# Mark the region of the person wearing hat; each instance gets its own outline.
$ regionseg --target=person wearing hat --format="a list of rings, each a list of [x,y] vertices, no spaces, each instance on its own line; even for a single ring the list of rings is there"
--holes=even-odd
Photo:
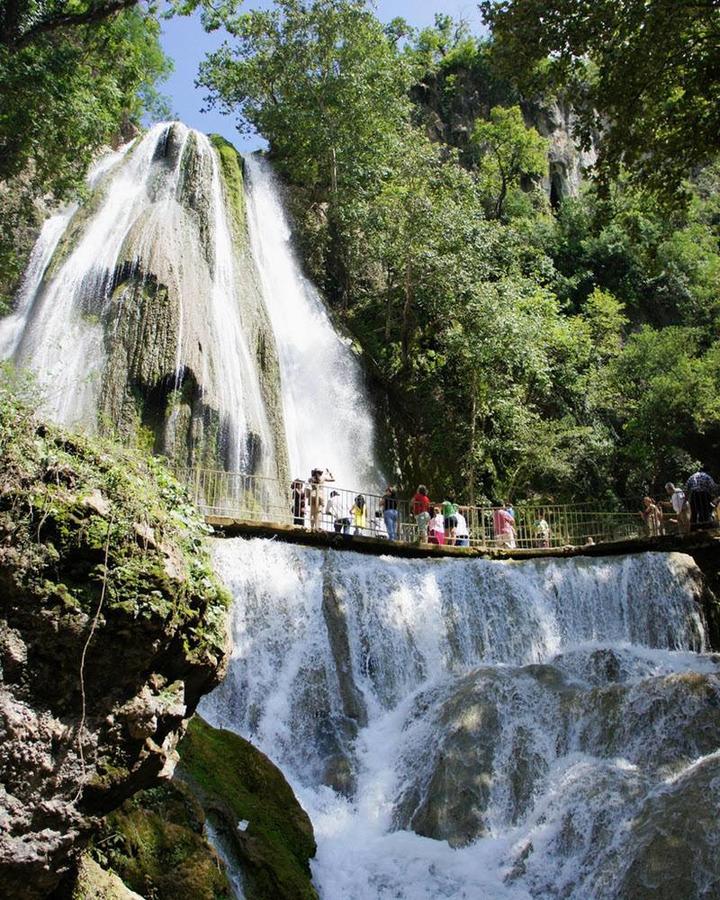
[[[321,529],[321,517],[324,506],[324,493],[322,485],[327,482],[333,482],[335,479],[328,469],[324,470],[317,468],[311,471],[311,475],[306,490],[306,494],[308,498],[310,507],[310,525],[312,531],[317,531]]]

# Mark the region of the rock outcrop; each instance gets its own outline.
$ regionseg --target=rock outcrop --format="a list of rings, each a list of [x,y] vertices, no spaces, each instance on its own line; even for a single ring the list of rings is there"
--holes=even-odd
[[[262,753],[245,740],[232,732],[213,728],[197,716],[193,720],[179,748],[180,758],[177,776],[196,796],[235,870],[241,874],[245,900],[318,900],[310,878],[309,859],[315,855],[316,849],[312,825],[279,769]]]
[[[183,492],[161,463],[102,442],[68,434],[37,424],[31,408],[0,386],[0,809],[0,895],[18,900],[47,896],[73,864],[98,817],[106,814],[136,792],[172,774],[177,758],[175,746],[201,695],[217,684],[224,664],[227,597],[215,579],[203,547],[203,530]]]

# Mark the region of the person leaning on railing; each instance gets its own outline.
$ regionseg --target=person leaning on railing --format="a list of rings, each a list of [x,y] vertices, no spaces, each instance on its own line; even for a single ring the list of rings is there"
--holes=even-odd
[[[713,498],[717,497],[720,490],[712,478],[707,472],[701,470],[690,476],[685,487],[685,492],[688,497],[691,511],[691,528],[698,529],[712,528],[715,524],[713,516],[714,509]]]
[[[334,531],[338,533],[350,534],[351,521],[350,517],[343,508],[341,498],[338,491],[331,491],[325,511],[326,514],[332,518]]]

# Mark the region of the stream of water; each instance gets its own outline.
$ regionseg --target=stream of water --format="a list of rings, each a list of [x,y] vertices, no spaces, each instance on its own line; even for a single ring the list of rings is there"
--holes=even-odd
[[[260,274],[264,301],[270,317],[277,346],[281,370],[283,410],[292,477],[308,478],[313,468],[329,468],[339,485],[370,490],[381,488],[381,478],[376,462],[373,417],[359,362],[346,340],[335,329],[317,289],[304,275],[294,250],[291,229],[276,180],[268,163],[257,155],[246,156],[248,226],[254,259]]]
[[[201,715],[252,740],[281,767],[313,820],[319,847],[313,874],[323,900],[466,898],[633,898],[655,896],[654,871],[673,855],[683,858],[684,886],[702,886],[720,831],[694,827],[693,792],[709,783],[713,798],[720,792],[719,740],[720,667],[718,657],[706,654],[704,625],[696,601],[696,571],[689,556],[658,554],[613,559],[506,562],[378,558],[237,539],[216,542],[216,569],[234,594],[232,661],[226,681],[201,703]],[[656,838],[670,814],[690,833],[695,849],[667,850]],[[710,866],[714,890],[720,873]]]

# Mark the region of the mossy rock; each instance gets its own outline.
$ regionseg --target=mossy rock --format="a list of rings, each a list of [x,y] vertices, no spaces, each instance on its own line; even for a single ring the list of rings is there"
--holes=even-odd
[[[79,863],[77,877],[71,896],[72,900],[143,900],[142,896],[130,890],[115,873],[104,869],[88,855],[84,855]]]
[[[196,715],[190,723],[187,733],[179,746],[180,762],[176,776],[186,781],[198,797],[206,813],[223,823],[226,836],[233,844],[244,878],[246,900],[316,900],[317,894],[311,882],[309,859],[315,855],[316,847],[311,823],[279,769],[250,743],[232,732],[213,728]],[[249,823],[245,831],[238,830],[237,824],[244,819]]]
[[[161,462],[107,440],[70,433],[37,421],[32,403],[19,400],[6,367],[0,367],[0,666],[3,688],[3,721],[8,731],[0,760],[0,780],[7,795],[5,834],[18,846],[0,858],[0,894],[23,900],[49,896],[88,841],[94,818],[113,812],[124,800],[172,773],[176,759],[176,744],[201,696],[218,684],[224,667],[229,596],[214,576],[205,539],[207,528],[185,492]],[[12,724],[22,722],[22,731],[11,732]]]
[[[203,835],[204,813],[183,784],[166,784],[138,794],[106,819],[102,835],[97,839],[93,853],[116,873],[128,887],[145,897],[151,897],[155,900],[225,900],[233,897],[222,863]]]
[[[235,232],[235,239],[242,245],[246,244],[246,229],[244,183],[242,165],[242,158],[235,147],[229,142],[218,134],[210,134],[209,139],[218,153],[221,173]]]

